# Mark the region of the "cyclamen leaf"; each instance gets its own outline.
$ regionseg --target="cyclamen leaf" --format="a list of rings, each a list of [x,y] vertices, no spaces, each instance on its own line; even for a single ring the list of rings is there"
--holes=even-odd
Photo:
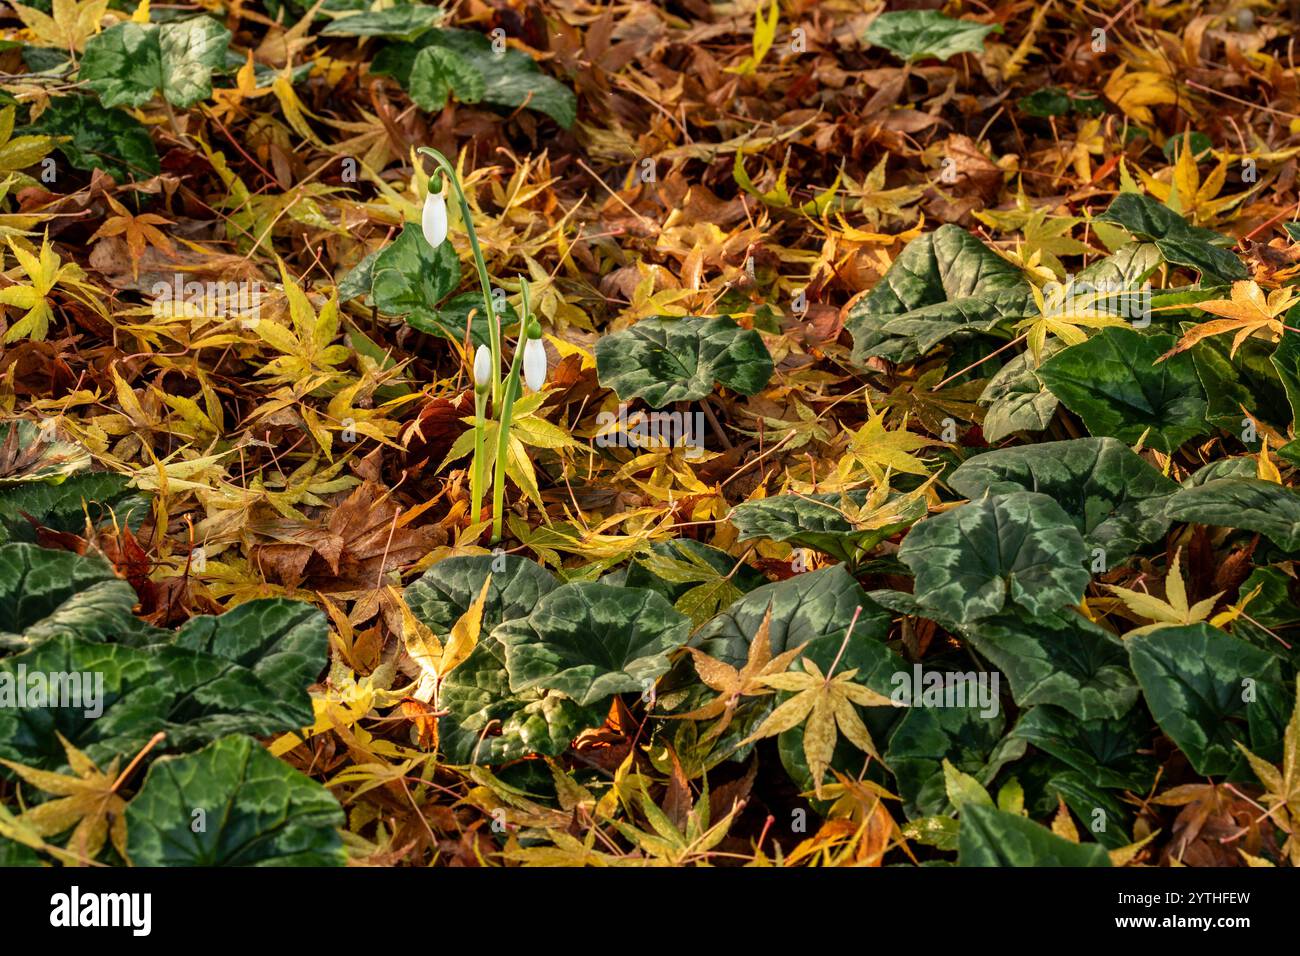
[[[1098,220],[1119,225],[1138,238],[1154,242],[1164,259],[1173,264],[1187,266],[1212,279],[1236,280],[1248,278],[1247,270],[1233,253],[1216,244],[1221,241],[1219,235],[1213,231],[1189,225],[1183,216],[1151,197],[1140,193],[1124,192],[1118,195]]]
[[[542,597],[559,586],[560,582],[548,571],[533,561],[514,555],[477,555],[447,558],[432,565],[424,575],[406,588],[404,598],[411,612],[438,635],[445,635],[474,602],[484,582],[491,575],[491,580],[484,605],[481,629],[485,635],[502,623],[527,616],[535,608]]]
[[[147,127],[123,110],[105,108],[94,97],[75,96],[53,97],[40,117],[26,132],[69,138],[56,147],[74,168],[85,170],[102,169],[119,182],[156,175],[160,170],[159,159]]]
[[[396,316],[409,316],[432,321],[439,303],[453,291],[460,282],[460,261],[449,241],[434,249],[424,240],[419,224],[406,223],[398,237],[381,250],[373,266],[371,293],[376,307],[383,312]]]
[[[1033,613],[1047,613],[1079,602],[1090,578],[1083,565],[1088,553],[1082,538],[1069,517],[1055,501],[1043,494],[1019,492],[1005,495],[989,495],[922,521],[909,532],[897,554],[916,576],[915,595],[921,606],[966,624],[993,615],[1015,603]]]
[[[188,107],[212,96],[211,76],[213,71],[224,68],[231,33],[207,15],[159,24],[125,21],[88,40],[79,72],[86,85],[97,93],[105,106],[141,106],[159,91],[172,106]]]
[[[1063,350],[1044,362],[1037,375],[1069,409],[1079,415],[1094,436],[1111,436],[1131,445],[1146,435],[1145,444],[1168,454],[1186,441],[1210,431],[1205,419],[1207,401],[1191,356],[1184,352],[1158,363],[1159,358],[1174,346],[1174,336],[1166,334],[1143,334],[1132,329],[1111,326],[1082,343]]]
[[[1202,623],[1181,627],[1169,627],[1130,638],[1127,642],[1133,668],[1153,716],[1162,729],[1187,756],[1197,773],[1208,775],[1233,775],[1244,771],[1245,759],[1237,746],[1238,741],[1267,759],[1275,759],[1291,700],[1277,658],[1207,624]]]
[[[165,633],[137,619],[132,612],[138,599],[130,583],[117,578],[111,566],[102,558],[42,548],[25,542],[0,545],[0,615],[5,630],[0,631],[0,652],[28,650],[62,634],[94,641],[113,640],[136,643],[160,639]]]
[[[966,230],[948,223],[909,242],[876,286],[849,309],[845,325],[854,338],[853,361],[858,364],[875,355],[900,363],[917,357],[956,332],[992,331],[1001,323],[1024,318],[1033,301],[1030,288],[1020,271]]]
[[[427,46],[417,54],[412,69],[409,87],[412,100],[425,111],[436,112],[445,107],[448,96],[454,93],[460,102],[471,104],[479,102],[486,92],[486,81],[483,75],[455,51],[439,46]]]
[[[1001,767],[999,747],[1006,721],[1001,709],[989,717],[968,697],[967,706],[939,707],[913,706],[904,711],[890,737],[884,761],[893,773],[908,819],[941,814],[949,811],[950,806],[941,765],[945,759],[956,768],[987,784]],[[911,677],[905,669],[901,674]]]
[[[34,540],[37,527],[72,533],[83,531],[87,515],[95,527],[112,519],[122,527],[137,528],[150,509],[145,495],[129,490],[127,477],[112,473],[75,474],[61,482],[33,481],[10,487],[0,492],[0,540]]]
[[[1251,477],[1222,477],[1211,479],[1179,491],[1167,501],[1166,512],[1172,520],[1250,530],[1263,534],[1284,551],[1293,552],[1300,550],[1300,493],[1267,480]]]
[[[576,582],[561,586],[543,596],[528,617],[508,622],[493,630],[492,637],[504,646],[511,691],[516,694],[533,689],[558,690],[581,705],[594,704],[616,693],[642,692],[669,669],[667,653],[683,645],[689,636],[689,621],[655,592],[596,583]]]
[[[990,451],[967,460],[948,478],[951,488],[973,500],[986,492],[1000,494],[1023,490],[1047,494],[1063,507],[1089,547],[1103,549],[1107,567],[1112,567],[1145,544],[1161,539],[1171,523],[1164,506],[1180,488],[1120,441],[1105,437],[1042,443]]]
[[[1077,844],[1056,835],[1046,828],[1017,814],[975,804],[965,804],[962,811],[959,838],[959,865],[984,867],[999,866],[1032,867],[1109,867],[1111,863],[1106,850],[1098,844]]]
[[[979,398],[979,403],[987,408],[982,428],[984,439],[992,445],[1018,431],[1038,432],[1047,429],[1060,401],[1042,383],[1038,377],[1031,352],[1026,351],[1013,358],[989,380]],[[1044,343],[1043,354],[1049,356],[1061,350],[1065,345],[1056,339],[1049,339]]]
[[[343,866],[347,859],[338,830],[344,825],[344,812],[332,794],[321,785],[268,753],[261,745],[247,736],[228,736],[191,755],[160,758],[153,763],[137,796],[127,805],[128,853],[135,866]],[[201,810],[205,826],[192,826]]]
[[[905,529],[925,515],[926,505],[923,498],[915,498],[900,508],[895,519],[876,528],[856,529],[840,509],[846,498],[850,506],[861,507],[871,494],[864,490],[844,494],[783,495],[737,504],[728,517],[739,531],[739,540],[764,537],[818,550],[844,561],[852,561],[881,541]],[[886,501],[879,510],[888,511],[891,502]]]
[[[799,645],[807,645],[803,653],[817,661],[823,668],[829,668],[837,653],[858,607],[862,609],[840,662],[840,668],[870,670],[877,660],[869,645],[882,646],[889,629],[889,614],[871,600],[841,564],[756,588],[700,629],[690,643],[706,654],[739,669],[747,660],[751,641],[760,628],[770,606],[769,640],[773,657]]]
[[[1063,708],[1040,704],[1023,713],[1012,732],[1012,736],[1022,739],[1067,764],[1103,788],[1132,790],[1138,792],[1147,791],[1155,778],[1155,761],[1141,751],[1149,749],[1149,720],[1135,707],[1120,718],[1097,718],[1082,720]]]
[[[320,32],[321,36],[368,37],[379,36],[409,39],[436,25],[445,16],[442,8],[415,3],[409,3],[382,10],[367,10],[342,16],[326,25]]]
[[[1017,610],[976,622],[963,633],[975,649],[1008,678],[1017,707],[1026,708],[1039,704],[1057,705],[1083,720],[1121,716],[1133,707],[1139,692],[1122,643],[1108,632],[1069,610],[1031,616]]]
[[[990,31],[1002,32],[1002,26],[950,18],[934,10],[906,10],[880,14],[870,25],[864,38],[868,44],[884,47],[908,62],[930,58],[946,60],[959,53],[983,53],[984,39]]]
[[[765,387],[773,372],[772,358],[757,331],[742,329],[729,317],[706,318],[690,316],[680,318],[654,317],[639,321],[629,329],[604,336],[596,342],[595,354],[600,385],[615,391],[622,401],[641,397],[654,409],[674,402],[701,399],[712,393],[714,381],[744,395],[754,395]]]
[[[177,644],[140,647],[100,643],[66,635],[50,638],[34,650],[0,661],[0,687],[14,684],[21,669],[30,674],[102,675],[103,697],[82,706],[45,707],[34,701],[20,707],[17,700],[0,709],[0,755],[46,770],[62,766],[65,759],[56,731],[100,764],[119,756],[129,759],[157,730],[166,733],[168,748],[183,748],[234,731],[264,736],[309,725],[315,719],[307,687],[325,667],[328,635],[322,612],[297,602],[262,599],[215,619],[198,618],[176,635]],[[86,712],[102,707],[102,715]]]

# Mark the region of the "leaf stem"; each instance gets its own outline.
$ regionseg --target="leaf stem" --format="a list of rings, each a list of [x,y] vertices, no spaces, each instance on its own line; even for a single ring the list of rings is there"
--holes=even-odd
[[[505,463],[509,450],[511,418],[515,401],[518,395],[523,353],[528,338],[527,329],[531,316],[529,286],[527,280],[521,277],[522,312],[516,348],[510,371],[504,386],[500,417],[498,422],[497,449],[494,465],[492,521],[493,520],[492,544],[498,543],[503,535]]]
[[[481,517],[486,462],[484,452],[487,395],[488,389],[475,387],[475,421],[474,448],[471,469],[471,499],[472,503],[471,524],[477,523]]]

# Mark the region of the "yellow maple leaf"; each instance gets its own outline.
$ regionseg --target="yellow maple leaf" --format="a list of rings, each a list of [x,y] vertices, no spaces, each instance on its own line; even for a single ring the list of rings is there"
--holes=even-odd
[[[1266,294],[1254,280],[1241,280],[1233,283],[1230,299],[1216,299],[1195,303],[1196,308],[1222,318],[1201,323],[1182,336],[1176,346],[1156,361],[1162,361],[1191,347],[1201,340],[1216,335],[1235,332],[1230,352],[1232,357],[1244,341],[1259,332],[1267,332],[1274,341],[1282,336],[1284,325],[1281,316],[1300,300],[1300,290],[1293,287],[1278,288]]]
[[[30,31],[45,45],[82,53],[87,39],[99,32],[100,23],[109,6],[109,0],[53,0],[51,14],[46,14],[37,9],[15,2],[11,3],[19,17]]]

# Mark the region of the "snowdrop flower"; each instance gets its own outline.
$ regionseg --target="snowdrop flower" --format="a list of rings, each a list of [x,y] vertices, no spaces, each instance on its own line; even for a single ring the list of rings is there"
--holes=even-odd
[[[524,347],[523,364],[524,379],[529,389],[535,392],[540,391],[545,383],[547,368],[547,358],[544,344],[540,337],[534,338],[530,336]]]
[[[476,389],[483,389],[489,387],[491,383],[491,351],[487,345],[482,344],[478,347],[475,357],[473,368],[474,381]]]
[[[422,229],[424,237],[431,247],[435,249],[445,241],[448,230],[448,221],[446,199],[440,192],[436,193],[430,190],[426,197],[422,213]]]

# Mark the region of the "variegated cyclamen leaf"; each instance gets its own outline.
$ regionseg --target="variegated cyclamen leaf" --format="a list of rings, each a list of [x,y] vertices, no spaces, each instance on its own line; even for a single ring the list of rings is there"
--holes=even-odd
[[[922,521],[907,534],[898,556],[916,575],[915,596],[922,607],[966,624],[995,614],[1014,605],[1035,613],[1050,612],[1079,602],[1090,577],[1084,567],[1088,552],[1081,535],[1063,509],[1047,495],[1025,492],[1002,495],[988,495]]]
[[[1210,430],[1206,420],[1207,400],[1191,355],[1185,352],[1160,360],[1174,345],[1175,337],[1165,333],[1143,333],[1127,327],[1108,327],[1082,343],[1062,350],[1045,361],[1038,371],[1039,378],[1065,406],[1080,417],[1093,436],[1111,436],[1131,445],[1143,439],[1146,446],[1169,454],[1185,442]]]
[[[654,409],[673,402],[696,400],[711,394],[715,382],[741,394],[753,395],[765,387],[773,372],[772,359],[758,332],[740,327],[729,317],[708,318],[689,316],[679,318],[657,317],[643,319],[630,328],[601,337],[596,343],[595,353],[600,384],[616,392],[621,401],[642,398]]]
[[[898,362],[911,360],[958,332],[986,332],[1024,317],[1033,303],[1030,287],[1021,272],[969,232],[950,223],[910,241],[878,283],[849,309],[845,325],[854,338],[853,361],[859,365],[874,355]]]
[[[583,706],[594,704],[616,693],[643,693],[669,668],[667,653],[683,645],[689,636],[690,622],[659,595],[651,591],[586,582],[572,582],[546,593],[527,617],[509,621],[494,629],[491,636],[503,646],[511,691],[516,694],[535,689],[557,690]]]
[[[1143,545],[1159,540],[1171,524],[1164,507],[1179,487],[1117,439],[1104,437],[1041,443],[995,450],[970,458],[949,477],[949,486],[972,500],[988,492],[999,494],[1022,490],[1046,494],[1062,506],[1082,535],[1089,549],[1102,548],[1105,568],[1113,567]]]
[[[1049,829],[1022,816],[969,802],[963,806],[960,821],[958,865],[974,867],[1109,867],[1111,863],[1106,850],[1097,843],[1075,843],[1055,834]]]
[[[855,490],[844,494],[780,495],[739,504],[734,507],[729,517],[740,533],[739,540],[763,537],[817,550],[843,561],[852,562],[881,541],[905,529],[925,515],[926,505],[923,498],[914,498],[901,506],[894,520],[875,528],[858,528],[843,514],[842,505],[845,501],[852,507],[861,507],[871,493],[866,490]],[[891,505],[886,501],[881,509],[888,509]],[[891,495],[897,501],[901,495]]]
[[[1167,627],[1126,640],[1133,667],[1147,704],[1161,729],[1186,754],[1197,773],[1211,776],[1236,774],[1245,771],[1245,760],[1237,742],[1268,760],[1277,759],[1292,697],[1282,676],[1278,658],[1203,622],[1183,627]]]
[[[246,736],[227,736],[190,755],[159,758],[152,764],[139,792],[127,807],[128,855],[135,866],[342,866],[347,861],[339,831],[344,824],[344,812],[335,797],[323,786],[270,754],[256,741]]]
[[[1243,529],[1265,535],[1277,546],[1287,552],[1300,551],[1300,493],[1273,482],[1253,477],[1223,477],[1212,479],[1179,491],[1167,501],[1166,515],[1176,521]]]

